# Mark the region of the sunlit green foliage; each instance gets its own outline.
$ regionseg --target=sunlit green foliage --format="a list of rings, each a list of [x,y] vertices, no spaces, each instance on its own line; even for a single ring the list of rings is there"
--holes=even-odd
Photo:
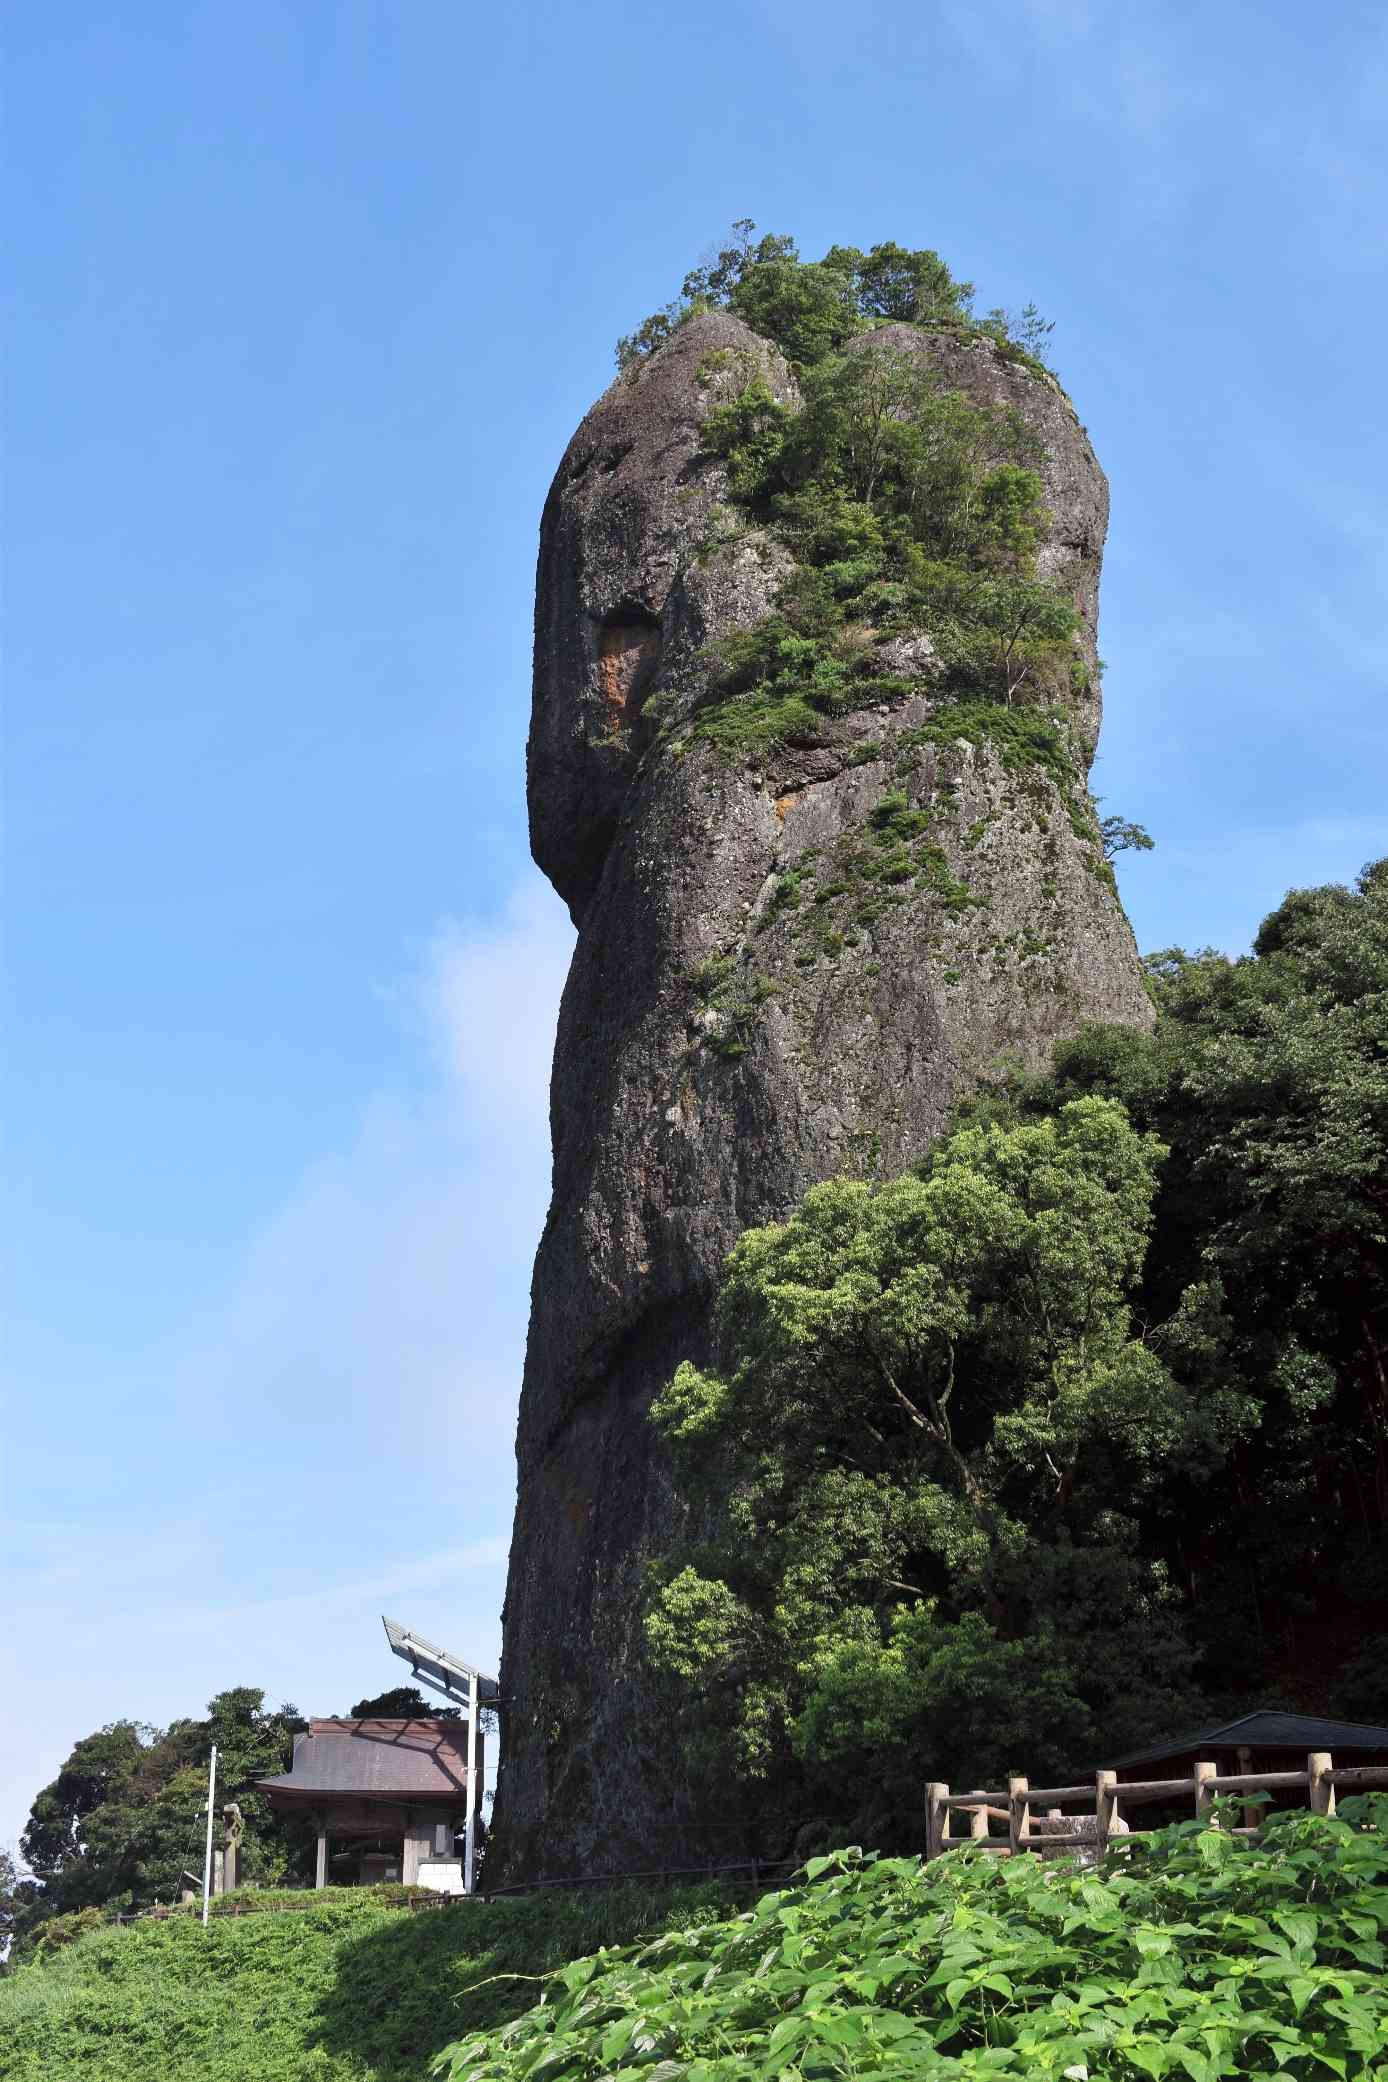
[[[1049,2082],[1248,2079],[1252,2082],[1364,2082],[1383,2075],[1388,2026],[1384,1939],[1388,1924],[1388,1801],[1346,1803],[1345,1819],[1279,1814],[1259,1847],[1189,1822],[1111,1856],[1100,1873],[961,1850],[929,1866],[849,1852],[811,1861],[806,1885],[767,1897],[739,1918],[672,1931],[654,1942],[575,1962],[557,1975],[542,2004],[494,2036],[468,2038],[450,2049],[438,2072],[460,2082],[772,2082],[772,2078],[878,2077],[893,2082],[958,2082],[1011,2075]]]
[[[295,1867],[305,1830],[274,1817],[254,1781],[289,1768],[294,1732],[305,1725],[292,1705],[268,1711],[261,1690],[237,1686],[212,1699],[205,1720],[181,1719],[163,1731],[122,1720],[79,1740],[56,1779],[37,1794],[22,1842],[27,1861],[44,1888],[18,1912],[17,1927],[22,1940],[48,1916],[80,1909],[90,1904],[124,1906],[177,1899],[186,1869],[201,1873],[209,1749],[215,1742],[219,1755],[218,1802],[238,1801],[246,1827],[241,1851],[246,1877],[273,1881]]]
[[[928,635],[932,648],[927,682],[937,696],[1005,706],[1062,699],[1081,660],[1073,647],[1078,621],[1070,594],[1037,576],[1036,555],[1047,524],[1036,442],[1015,410],[976,401],[950,386],[937,365],[899,343],[872,344],[858,337],[887,322],[986,339],[999,351],[1009,340],[1001,313],[976,327],[969,318],[970,285],[955,283],[937,254],[886,244],[869,251],[835,246],[819,264],[802,263],[788,238],[754,239],[748,222],[714,263],[687,278],[681,300],[621,350],[629,369],[691,310],[723,305],[788,353],[800,376],[801,409],[784,406],[752,359],[725,348],[710,356],[704,378],[733,371],[739,387],[710,406],[703,427],[704,450],[724,461],[730,498],[789,549],[795,567],[781,588],[777,612],[759,628],[738,632],[716,650],[709,694],[692,727],[732,757],[757,758],[775,744],[823,738],[828,720],[917,684],[894,679],[875,656],[875,645],[904,634]]]
[[[1119,852],[1131,850],[1144,851],[1153,849],[1154,841],[1142,825],[1115,815],[1104,817],[1100,825],[1102,844],[1105,858],[1110,860]]]
[[[1129,1308],[1145,1252],[1161,1148],[1110,1101],[1081,1099],[1044,1121],[963,1129],[941,1143],[921,1172],[877,1188],[843,1179],[813,1188],[789,1223],[748,1231],[731,1254],[719,1302],[717,1367],[682,1366],[654,1409],[704,1537],[662,1564],[646,1623],[652,1659],[689,1689],[688,1743],[741,1784],[789,1772],[811,1802],[847,1768],[869,1780],[884,1812],[914,1810],[924,1776],[1017,1765],[1048,1769],[1120,1725],[1134,1733],[1187,1683],[1163,1570],[1135,1550],[1136,1512],[1173,1471],[1216,1464],[1249,1416],[1238,1395],[1181,1380],[1142,1337]]]
[[[752,756],[774,742],[815,741],[828,719],[913,689],[882,664],[879,647],[887,639],[921,634],[930,640],[930,688],[938,697],[1009,709],[1040,700],[1067,686],[1077,616],[1069,597],[1035,576],[1036,551],[1046,519],[1033,441],[1014,414],[978,405],[943,386],[937,374],[908,354],[880,351],[828,358],[807,379],[804,409],[791,415],[774,398],[759,374],[707,417],[704,442],[725,461],[733,494],[784,541],[795,561],[774,616],[726,638],[716,651],[710,696],[695,718],[694,731],[734,755]],[[1074,787],[1074,764],[1067,759],[1065,787]]]
[[[1369,1720],[1388,1717],[1388,1400],[1388,867],[1376,867],[1355,888],[1294,893],[1266,923],[1248,959],[1167,954],[1152,964],[1161,1014],[1155,1034],[1092,1027],[1057,1051],[1054,1071],[986,1087],[916,1175],[876,1188],[842,1179],[813,1189],[789,1222],[746,1234],[727,1264],[713,1365],[681,1368],[652,1412],[673,1451],[697,1536],[665,1558],[652,1585],[647,1633],[688,1753],[766,1835],[806,1820],[896,1846],[913,1842],[925,1777],[1068,1770],[1152,1736],[1274,1700]],[[888,791],[868,829],[889,865],[925,837],[905,795]],[[817,855],[785,898],[795,936],[835,892],[833,857]],[[999,735],[1003,755],[1023,765],[1048,754]],[[969,733],[966,710],[928,727]]]
[[[423,2082],[431,2056],[461,2031],[491,2031],[532,2004],[544,1977],[577,1955],[721,1913],[727,1897],[712,1885],[674,1891],[620,1887],[580,1895],[554,1894],[413,1914],[385,1905],[378,1889],[331,1890],[299,1899],[293,1911],[213,1920],[206,1931],[190,1916],[101,1930],[0,1978],[0,2076],[7,2082]]]
[[[854,333],[878,322],[904,322],[986,333],[1023,357],[1035,359],[1051,328],[1030,305],[1017,322],[998,309],[979,322],[972,319],[973,284],[956,281],[939,255],[928,249],[909,250],[889,241],[867,251],[836,244],[816,263],[802,262],[794,239],[773,233],[757,238],[752,219],[736,221],[729,242],[712,260],[687,274],[679,295],[617,343],[618,369],[631,374],[690,314],[709,308],[729,308],[754,330],[777,343],[792,361],[809,366],[840,347]]]
[[[1184,1318],[1187,1336],[1205,1339],[1206,1362],[1256,1400],[1260,1421],[1235,1447],[1220,1482],[1196,1495],[1182,1482],[1167,1492],[1159,1538],[1187,1598],[1188,1626],[1211,1674],[1230,1669],[1250,1692],[1260,1685],[1368,1720],[1388,1719],[1388,914],[1388,862],[1368,867],[1355,886],[1294,891],[1266,921],[1248,958],[1169,951],[1148,963],[1161,1016],[1155,1036],[1092,1027],[1058,1050],[1051,1076],[1017,1080],[1000,1108],[1007,1120],[1048,1113],[1083,1092],[1110,1096],[1169,1147],[1138,1304],[1160,1348],[1180,1293],[1197,1290],[1201,1307]]]

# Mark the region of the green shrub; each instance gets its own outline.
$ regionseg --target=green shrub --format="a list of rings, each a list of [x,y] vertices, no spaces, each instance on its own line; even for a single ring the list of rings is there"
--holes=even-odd
[[[431,2055],[461,2031],[489,2031],[529,2006],[542,1979],[576,1955],[719,1912],[728,1899],[715,1885],[664,1891],[624,1886],[571,1895],[554,1893],[412,1913],[384,1906],[374,1889],[338,1890],[303,1897],[292,1912],[214,1919],[205,1931],[197,1917],[178,1916],[101,1929],[0,1979],[0,2076],[7,2082],[423,2082]]]
[[[854,329],[910,311],[915,323],[961,322],[968,295],[934,254],[881,245],[868,254],[837,247],[817,266],[802,265],[786,239],[751,245],[749,225],[742,243],[685,284],[685,297],[725,303],[793,355],[802,375],[803,406],[795,412],[779,401],[750,356],[720,349],[700,366],[701,381],[738,366],[740,387],[709,410],[701,430],[704,452],[725,464],[728,500],[752,523],[771,530],[794,560],[772,614],[714,647],[707,695],[691,728],[732,760],[750,764],[781,744],[824,742],[829,719],[927,683],[883,678],[872,669],[871,645],[892,635],[926,634],[932,643],[931,689],[954,697],[1015,707],[1069,696],[1088,668],[1074,648],[1080,622],[1067,590],[1036,576],[1036,555],[1050,518],[1043,502],[1038,443],[1015,409],[979,402],[950,386],[938,367],[907,351],[842,352]],[[710,555],[733,538],[715,528],[704,547]]]
[[[906,249],[889,242],[867,251],[835,245],[816,263],[801,262],[794,239],[772,233],[755,240],[752,219],[736,221],[730,241],[712,262],[687,273],[679,295],[616,343],[618,371],[631,376],[695,311],[728,307],[754,330],[774,341],[796,363],[807,367],[840,347],[855,332],[873,324],[896,321],[949,327],[990,335],[1023,357],[1034,360],[1050,328],[1030,305],[1017,323],[1000,310],[975,323],[970,313],[974,285],[956,281],[939,255],[928,249]]]
[[[770,2078],[1035,2078],[1035,2082],[1137,2082],[1171,2075],[1188,2082],[1243,2076],[1265,2082],[1358,2081],[1388,2073],[1388,1983],[1384,1976],[1388,1899],[1388,1800],[1345,1802],[1345,1819],[1278,1814],[1260,1846],[1187,1822],[1112,1854],[1100,1871],[962,1850],[928,1866],[849,1851],[810,1861],[805,1885],[768,1896],[743,1916],[670,1930],[653,1942],[574,1962],[556,1975],[542,2003],[492,2037],[476,2035],[448,2049],[435,2072],[465,2082],[770,2082]]]

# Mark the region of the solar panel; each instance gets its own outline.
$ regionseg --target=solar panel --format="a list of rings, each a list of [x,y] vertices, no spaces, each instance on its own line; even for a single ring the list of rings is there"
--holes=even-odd
[[[410,1664],[414,1676],[457,1703],[468,1705],[470,1701],[470,1685],[475,1680],[479,1704],[496,1706],[500,1700],[499,1686],[496,1680],[400,1624],[382,1615],[390,1650]]]

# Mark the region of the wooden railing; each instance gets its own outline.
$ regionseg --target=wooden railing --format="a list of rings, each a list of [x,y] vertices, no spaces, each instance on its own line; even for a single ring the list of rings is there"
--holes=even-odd
[[[1100,1855],[1115,1835],[1128,1838],[1153,1832],[1133,1829],[1119,1815],[1119,1806],[1191,1801],[1196,1818],[1204,1818],[1217,1794],[1305,1789],[1313,1812],[1334,1813],[1336,1789],[1348,1792],[1388,1786],[1388,1766],[1335,1767],[1331,1752],[1308,1752],[1305,1770],[1220,1773],[1213,1761],[1196,1762],[1191,1777],[1119,1783],[1113,1770],[1099,1770],[1091,1783],[1033,1789],[1025,1776],[1009,1777],[1007,1790],[952,1793],[947,1783],[933,1782],[927,1787],[927,1860],[964,1843],[1004,1856],[1020,1852],[1049,1853],[1072,1849]],[[949,1833],[952,1814],[968,1815],[968,1835]],[[1257,1838],[1262,1829],[1246,1820],[1232,1834]],[[1068,1818],[1062,1810],[1080,1805],[1086,1812]],[[994,1820],[1006,1824],[1006,1835],[991,1833]],[[1045,1803],[1050,1811],[1042,1818],[1032,1811]]]

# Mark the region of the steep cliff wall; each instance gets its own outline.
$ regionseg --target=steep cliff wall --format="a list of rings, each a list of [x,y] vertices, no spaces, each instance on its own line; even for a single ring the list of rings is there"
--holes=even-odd
[[[929,641],[903,636],[881,645],[889,696],[784,743],[730,749],[699,728],[709,694],[708,645],[768,614],[790,561],[782,542],[730,512],[724,467],[700,447],[705,415],[755,368],[781,403],[797,403],[796,382],[775,349],[728,314],[696,315],[635,376],[615,383],[580,425],[555,478],[541,526],[529,788],[533,854],[570,906],[580,933],[562,1004],[552,1086],[554,1199],[537,1258],[518,1443],[519,1495],[505,1617],[502,1688],[509,1701],[497,1845],[507,1878],[669,1862],[709,1843],[644,1695],[636,1617],[643,1557],[661,1544],[678,1509],[643,1413],[680,1358],[706,1355],[708,1309],[724,1256],[744,1226],[785,1215],[810,1183],[839,1171],[889,1176],[924,1153],[956,1098],[1005,1053],[1036,1063],[1082,1021],[1151,1022],[1133,943],[1080,789],[944,699]],[[1037,570],[1064,584],[1080,614],[1075,653],[1092,665],[1107,488],[1084,433],[1059,388],[990,344],[897,326],[862,335],[853,351],[919,355],[972,398],[1011,406],[1039,439],[1049,523]],[[1082,765],[1098,737],[1098,674],[1076,670],[1060,694]]]

